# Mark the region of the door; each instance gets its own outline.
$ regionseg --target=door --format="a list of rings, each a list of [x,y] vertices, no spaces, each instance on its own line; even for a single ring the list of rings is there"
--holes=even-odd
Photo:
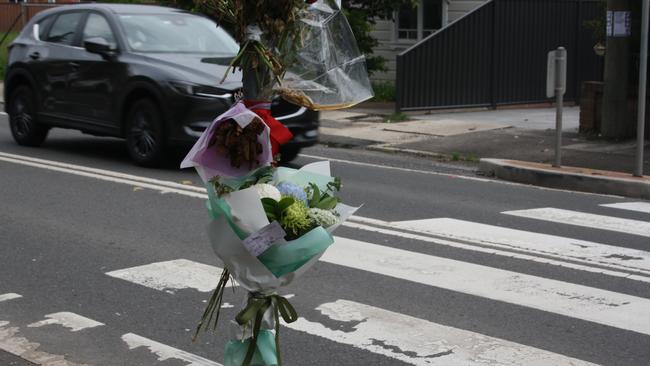
[[[109,45],[112,51],[103,55],[89,52],[81,48],[74,55],[74,62],[77,68],[71,76],[69,87],[69,92],[74,104],[72,110],[76,117],[110,129],[118,128],[119,124],[119,116],[113,115],[116,110],[117,87],[126,76],[126,71],[119,59],[118,43],[112,28],[106,17],[98,13],[90,12],[83,27],[80,44],[82,48],[85,40],[101,38]]]
[[[70,59],[70,55],[79,51],[74,46],[77,39],[84,12],[67,12],[57,16],[46,35],[41,40],[47,43],[48,52],[36,54],[32,58],[37,57],[42,75],[43,87],[43,113],[63,119],[68,115],[71,108],[68,88],[71,74],[75,71],[75,66]]]

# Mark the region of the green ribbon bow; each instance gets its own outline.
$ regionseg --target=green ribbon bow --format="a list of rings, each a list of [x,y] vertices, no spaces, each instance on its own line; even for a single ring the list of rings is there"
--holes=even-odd
[[[275,340],[277,356],[277,365],[281,366],[279,335],[280,324],[279,320],[280,316],[287,323],[295,322],[298,318],[297,312],[287,299],[277,294],[271,295],[252,294],[254,295],[249,299],[247,307],[240,312],[235,318],[239,325],[243,326],[254,320],[252,339],[248,347],[247,353],[242,366],[249,366],[255,353],[257,341],[264,315],[269,308],[272,307],[275,326]]]

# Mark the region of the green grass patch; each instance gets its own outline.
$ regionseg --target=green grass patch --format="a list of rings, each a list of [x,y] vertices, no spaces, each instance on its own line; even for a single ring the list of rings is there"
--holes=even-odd
[[[3,80],[7,64],[8,45],[18,36],[19,32],[11,32],[3,42],[0,46],[0,80]],[[0,40],[5,36],[5,32],[0,32]]]
[[[394,102],[396,93],[394,83],[387,81],[382,82],[373,82],[372,85],[374,92],[374,96],[373,101],[382,102]]]
[[[406,114],[401,112],[397,112],[383,118],[385,123],[401,122],[410,120],[410,117]]]
[[[476,163],[480,162],[480,157],[474,153],[470,153],[466,155],[462,154],[458,152],[453,152],[450,156],[450,160],[453,161],[462,161]]]

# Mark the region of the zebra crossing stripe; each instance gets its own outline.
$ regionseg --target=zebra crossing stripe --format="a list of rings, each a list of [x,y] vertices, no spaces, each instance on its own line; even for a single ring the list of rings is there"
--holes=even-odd
[[[71,332],[76,332],[85,329],[106,325],[102,323],[71,312],[60,312],[46,315],[44,320],[27,325],[31,328],[57,324],[70,329]]]
[[[108,272],[106,275],[124,280],[157,290],[173,293],[177,290],[181,289],[192,288],[202,292],[208,292],[213,291],[217,284],[222,271],[221,268],[200,263],[184,259],[178,259],[163,262],[159,262]]]
[[[650,299],[643,298],[566,282],[438,257],[335,236],[335,242],[320,259],[324,262],[403,280],[539,310],[622,329],[650,335],[650,318],[646,315],[650,306]],[[193,268],[202,268],[210,276],[197,276],[190,281],[178,280],[188,276],[171,264],[176,261],[162,262],[108,273],[107,274],[159,290],[174,293],[168,289],[192,288],[206,292],[214,289],[220,269],[183,259],[181,262],[185,271],[189,271]],[[141,271],[142,267],[158,269],[154,271],[146,271],[146,276]],[[161,280],[154,277],[161,276]]]
[[[15,293],[8,293],[4,294],[0,294],[0,302],[16,299],[23,297],[22,296],[22,295]]]
[[[127,333],[121,337],[131,350],[141,347],[147,348],[152,353],[158,356],[158,361],[163,361],[171,359],[177,359],[188,363],[187,366],[222,366],[221,364],[181,350],[172,347],[132,333]]]
[[[544,311],[644,334],[650,335],[650,319],[647,315],[650,308],[650,299],[643,298],[595,288],[474,264],[343,238],[337,237],[334,244],[326,251],[321,260],[330,263],[412,282]]]
[[[295,323],[285,324],[292,329],[395,359],[409,364],[425,366],[434,365],[516,365],[535,366],[562,365],[585,366],[594,364],[540,349],[472,332],[438,324],[422,319],[347,300],[339,300],[321,305],[316,309],[328,319],[329,327],[317,322],[313,322],[301,317]],[[345,322],[347,328],[345,331],[332,329],[331,322]]]
[[[437,237],[415,233],[392,230],[353,222],[346,222],[344,225],[352,228],[419,241],[436,245],[446,246],[480,253],[499,256],[516,259],[524,260],[546,265],[550,265],[603,275],[623,278],[636,281],[650,283],[650,276],[638,271],[613,265],[596,264],[585,259],[577,259],[545,254],[542,257],[538,252],[522,253],[523,249],[512,250],[512,248],[507,248],[491,243],[489,247],[483,244],[479,245],[467,241],[451,240],[444,239]],[[504,250],[496,248],[503,248]]]
[[[602,204],[599,206],[605,207],[614,208],[633,211],[645,213],[650,213],[650,203],[646,202],[623,202],[625,203],[606,204]]]
[[[650,237],[650,222],[620,218],[561,209],[553,208],[540,208],[535,209],[501,212],[503,214],[554,222],[573,225],[596,229],[613,231],[642,236],[646,237]]]
[[[650,277],[650,251],[645,251],[614,246],[587,241],[508,228],[449,218],[432,219],[396,222],[390,223],[395,227],[439,236],[453,240],[465,241],[487,246],[497,247],[503,249],[510,249],[575,261],[605,266],[621,270],[638,271]]]

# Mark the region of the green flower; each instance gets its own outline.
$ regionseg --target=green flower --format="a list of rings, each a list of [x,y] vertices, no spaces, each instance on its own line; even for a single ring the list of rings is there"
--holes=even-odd
[[[280,224],[287,233],[290,238],[298,238],[312,228],[312,220],[309,218],[308,209],[304,202],[300,200],[296,200],[293,204],[286,208],[282,213]]]
[[[308,211],[308,215],[311,220],[317,225],[322,227],[327,228],[336,224],[340,221],[334,212],[317,208],[310,208]]]

